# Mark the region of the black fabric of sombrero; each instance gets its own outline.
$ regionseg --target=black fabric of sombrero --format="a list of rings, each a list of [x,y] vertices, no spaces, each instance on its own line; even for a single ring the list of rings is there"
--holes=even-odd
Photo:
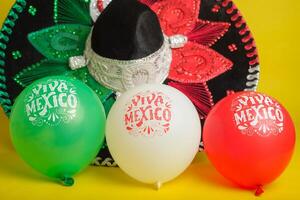
[[[24,10],[20,14],[14,7],[10,12],[18,13],[18,18],[15,22],[15,27],[10,27],[12,30],[11,34],[7,34],[3,29],[2,32],[3,34],[9,37],[9,41],[6,45],[8,47],[4,50],[5,54],[5,58],[3,59],[5,63],[4,67],[4,74],[6,78],[6,83],[7,91],[9,95],[9,99],[13,102],[23,89],[23,87],[16,83],[16,82],[13,78],[16,74],[26,67],[27,67],[41,60],[43,57],[40,53],[36,51],[34,47],[28,42],[27,35],[30,33],[41,29],[53,25],[53,3],[49,3],[46,7],[44,1],[27,1],[26,6],[23,5],[17,1],[16,5],[22,6]],[[29,7],[38,9],[34,16],[28,12]],[[13,53],[18,51],[21,54],[20,57],[13,58]],[[6,113],[9,114],[12,109],[5,109]],[[6,43],[4,39],[0,39],[0,43]],[[13,18],[8,15],[7,19],[10,20]],[[7,26],[5,23],[3,26]]]
[[[160,28],[159,22],[155,13],[149,11],[149,8],[143,4],[137,4],[133,1],[116,0],[111,2],[108,8],[103,11],[103,12],[95,23],[93,31],[92,43],[92,47],[95,52],[103,57],[121,60],[130,60],[142,58],[147,56],[158,50],[161,47],[164,40],[162,32]],[[125,16],[121,22],[119,15]]]
[[[254,59],[258,59],[256,53],[252,57],[248,58],[246,53],[251,53],[256,51],[255,43],[251,46],[253,47],[247,51],[245,50],[245,46],[250,44],[254,42],[252,37],[247,43],[242,42],[243,38],[244,38],[250,35],[250,31],[248,31],[242,35],[238,32],[247,27],[244,21],[238,29],[235,24],[243,21],[242,16],[238,13],[239,11],[235,8],[230,15],[226,11],[233,8],[233,3],[229,2],[226,6],[222,7],[223,2],[211,0],[202,0],[201,9],[199,14],[199,18],[203,20],[216,21],[221,21],[230,22],[231,25],[227,33],[223,36],[221,40],[211,47],[213,49],[220,53],[234,63],[233,69],[209,81],[208,85],[213,95],[214,102],[217,102],[225,96],[226,96],[226,91],[231,90],[238,91],[242,91],[246,89],[250,89],[254,86],[246,86],[247,80],[248,82],[247,76],[249,73],[249,62]],[[220,9],[218,14],[211,12],[212,8],[216,5],[220,5]],[[235,44],[237,49],[233,53],[228,49],[228,45],[232,45],[230,44]],[[239,15],[238,19],[234,22],[232,22],[231,17],[237,14]],[[258,75],[258,69],[252,73]],[[259,63],[255,63],[252,67],[256,67]]]

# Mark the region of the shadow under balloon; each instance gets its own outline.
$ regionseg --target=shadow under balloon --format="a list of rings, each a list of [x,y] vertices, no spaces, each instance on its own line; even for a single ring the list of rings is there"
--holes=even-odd
[[[5,175],[10,177],[10,179],[16,179],[20,180],[23,179],[24,181],[28,181],[40,183],[51,182],[55,182],[55,180],[52,180],[45,176],[36,172],[27,165],[19,158],[12,152],[11,152],[7,155],[1,155],[0,162],[0,171],[5,174]]]
[[[198,153],[192,165],[190,166],[192,171],[193,176],[198,179],[199,182],[207,184],[212,184],[210,185],[221,187],[232,190],[241,190],[241,188],[235,184],[231,182],[222,176],[209,161],[206,157],[205,153],[203,151],[202,153]]]
[[[89,166],[89,170],[98,171],[95,173],[93,173],[94,177],[97,176],[97,179],[105,182],[106,183],[114,185],[116,187],[121,186],[119,187],[124,187],[122,186],[126,185],[126,187],[130,187],[131,189],[142,188],[147,188],[154,189],[154,186],[148,185],[140,182],[134,179],[129,176],[118,167],[109,167],[93,166]]]
[[[227,180],[218,173],[212,164],[208,161],[203,153],[198,153],[195,159],[186,171],[181,176],[189,176],[201,184],[210,184],[214,186],[223,187],[228,189],[238,191],[242,190],[236,185]],[[155,192],[156,188],[155,185],[148,184],[142,183],[134,179],[129,176],[118,167],[108,167],[90,166],[88,170],[96,170],[94,174],[99,180],[103,180],[107,183],[122,187],[125,185],[134,189],[139,188],[154,190]],[[169,182],[177,181],[175,179]]]

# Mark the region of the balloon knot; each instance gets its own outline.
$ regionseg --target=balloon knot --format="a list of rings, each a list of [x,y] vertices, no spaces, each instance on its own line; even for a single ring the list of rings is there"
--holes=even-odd
[[[63,185],[69,187],[74,185],[74,179],[71,177],[63,177],[61,180]]]
[[[259,196],[264,193],[264,191],[262,187],[262,185],[258,185],[260,186],[257,186],[255,193],[255,196]]]
[[[158,182],[155,183],[155,189],[158,190],[162,187],[162,183],[158,181]]]

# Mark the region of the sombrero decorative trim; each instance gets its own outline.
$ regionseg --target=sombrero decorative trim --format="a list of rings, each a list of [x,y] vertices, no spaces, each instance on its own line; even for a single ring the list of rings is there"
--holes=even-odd
[[[249,28],[240,12],[231,0],[217,0],[221,2],[221,6],[226,9],[226,12],[230,17],[231,22],[233,23],[235,27],[239,29],[238,35],[239,34],[242,38],[241,40],[245,49],[247,53],[247,55],[246,55],[249,60],[249,71],[248,69],[249,74],[247,77],[246,87],[245,91],[255,91],[257,88],[259,80],[260,72],[259,59],[257,50],[255,42]],[[228,49],[231,51],[236,51],[236,47],[233,43],[232,45],[228,45]],[[218,12],[218,9],[220,9],[220,6],[215,6],[212,11]]]
[[[56,24],[79,24],[89,26],[93,25],[92,24],[92,20],[90,17],[89,9],[90,7],[90,0],[75,1],[65,0],[54,0],[54,13],[53,17]],[[76,12],[76,14],[73,13]]]
[[[90,0],[90,15],[94,22],[95,22],[103,10],[109,5],[112,0]]]
[[[5,62],[4,59],[6,55],[5,51],[7,47],[7,43],[8,43],[10,39],[9,37],[12,33],[16,22],[19,18],[19,14],[23,12],[26,6],[26,1],[24,0],[17,0],[8,14],[8,16],[4,22],[2,28],[0,32],[0,103],[5,113],[9,114],[11,110],[12,103],[9,97],[9,94],[7,90],[5,72],[5,68],[7,67]],[[22,56],[19,51],[14,51],[16,52],[12,52],[12,56],[15,58]]]
[[[80,57],[76,56],[70,58],[70,68],[74,70],[83,67],[87,66],[90,73],[97,81],[108,88],[118,92],[123,92],[140,84],[146,81],[150,83],[163,83],[167,77],[169,73],[169,69],[171,62],[172,56],[169,42],[169,38],[165,37],[164,42],[160,49],[153,53],[145,57],[140,59],[128,60],[119,60],[103,57],[94,52],[91,46],[91,33],[87,40],[85,49],[84,56]],[[177,46],[177,42],[176,44],[173,46]]]

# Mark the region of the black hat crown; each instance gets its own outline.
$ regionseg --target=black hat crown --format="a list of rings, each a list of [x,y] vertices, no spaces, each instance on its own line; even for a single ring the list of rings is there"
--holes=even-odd
[[[99,55],[103,57],[120,60],[130,60],[139,59],[150,55],[160,49],[164,41],[164,39],[157,15],[147,6],[135,0],[113,0],[96,21],[93,29],[91,43],[92,49]]]

